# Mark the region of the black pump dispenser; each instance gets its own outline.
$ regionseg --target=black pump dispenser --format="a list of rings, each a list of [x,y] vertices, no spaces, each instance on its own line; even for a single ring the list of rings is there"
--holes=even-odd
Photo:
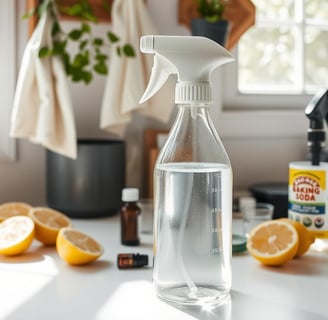
[[[328,124],[328,90],[324,89],[317,93],[311,100],[307,106],[305,110],[305,114],[310,120],[308,132],[308,143],[310,154],[310,159],[313,165],[319,165],[320,162],[322,149],[324,145],[325,137],[324,118]]]

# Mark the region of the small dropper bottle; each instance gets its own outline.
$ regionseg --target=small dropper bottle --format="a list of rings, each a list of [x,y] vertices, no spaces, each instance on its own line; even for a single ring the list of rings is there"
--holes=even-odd
[[[140,209],[136,202],[139,200],[139,190],[136,188],[124,188],[122,191],[122,200],[124,204],[120,211],[121,223],[121,244],[129,246],[136,246],[140,244],[138,233],[138,217],[140,213]]]

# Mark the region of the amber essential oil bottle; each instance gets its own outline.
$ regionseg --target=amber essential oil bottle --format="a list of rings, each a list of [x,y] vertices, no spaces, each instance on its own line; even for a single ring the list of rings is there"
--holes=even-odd
[[[136,246],[140,244],[138,233],[138,217],[141,211],[137,203],[139,199],[139,190],[136,188],[124,188],[122,191],[122,200],[124,204],[121,209],[120,213],[121,221],[121,244],[129,246]]]
[[[123,269],[140,268],[145,266],[148,265],[148,255],[144,254],[122,253],[123,254],[118,254],[117,261],[117,265],[119,269]]]

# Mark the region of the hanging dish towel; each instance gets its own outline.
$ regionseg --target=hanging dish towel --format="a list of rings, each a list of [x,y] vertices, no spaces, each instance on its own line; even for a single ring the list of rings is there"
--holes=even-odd
[[[38,57],[39,49],[45,46],[50,46],[51,42],[51,38],[52,18],[47,11],[42,16],[25,49],[19,74],[17,83],[11,120],[10,136],[18,138],[26,138],[35,143],[40,144],[53,151],[71,158],[75,159],[77,155],[77,151],[76,132],[72,104],[68,82],[62,62],[57,56],[40,58]]]
[[[156,96],[145,103],[139,105],[139,101],[145,90],[150,76],[153,61],[153,57],[140,53],[139,46],[140,37],[146,35],[157,34],[144,2],[144,0],[115,0],[112,7],[112,14],[113,32],[117,34],[120,38],[122,43],[131,43],[135,49],[136,57],[119,57],[115,52],[113,48],[110,60],[109,69],[109,74],[105,86],[100,119],[100,127],[103,129],[121,136],[124,134],[125,126],[132,120],[132,112],[136,111],[164,122],[168,121],[174,102],[174,83],[169,81],[164,87]]]

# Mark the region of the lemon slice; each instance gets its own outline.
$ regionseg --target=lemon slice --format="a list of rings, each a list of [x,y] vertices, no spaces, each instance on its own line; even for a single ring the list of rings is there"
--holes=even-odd
[[[26,251],[30,246],[33,240],[34,236],[34,224],[32,219],[26,216],[14,216],[7,219],[0,224],[0,254],[11,256],[20,254]]]
[[[60,257],[69,264],[76,265],[86,264],[96,260],[103,254],[103,249],[101,245],[95,240],[89,236],[79,231],[75,230],[71,228],[64,228],[60,230],[58,235],[56,245],[57,251]]]
[[[271,221],[263,222],[251,230],[247,243],[247,249],[252,256],[263,264],[274,266],[281,265],[289,261],[296,255],[299,244],[298,234],[295,228],[287,222],[280,220],[273,220]]]
[[[35,238],[41,242],[46,245],[56,245],[56,239],[60,229],[66,227],[70,227],[71,223],[70,219],[64,214],[56,210],[51,209],[46,207],[35,207],[30,210],[29,215],[33,220],[35,224]]]
[[[32,207],[28,204],[23,202],[7,202],[0,205],[0,222],[10,217],[17,216],[21,215],[26,216],[28,215],[29,211]]]

